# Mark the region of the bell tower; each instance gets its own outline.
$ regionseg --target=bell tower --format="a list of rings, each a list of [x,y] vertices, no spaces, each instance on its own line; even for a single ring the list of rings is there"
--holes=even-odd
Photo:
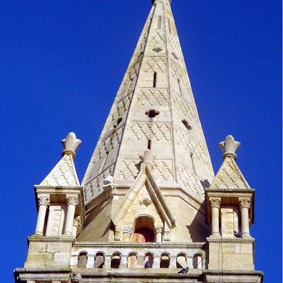
[[[78,179],[74,162],[75,152],[81,142],[74,133],[69,133],[62,142],[64,146],[61,159],[43,181],[35,187],[38,217],[34,234],[28,238],[29,248],[25,267],[15,269],[15,281],[32,283],[107,282],[199,282],[212,282],[263,283],[263,272],[254,270],[254,239],[250,234],[249,229],[254,220],[254,192],[245,179],[236,162],[236,151],[240,144],[230,135],[219,145],[223,151],[223,163],[215,177],[180,44],[169,0],[153,0],[151,9],[105,124],[86,170],[81,184]]]

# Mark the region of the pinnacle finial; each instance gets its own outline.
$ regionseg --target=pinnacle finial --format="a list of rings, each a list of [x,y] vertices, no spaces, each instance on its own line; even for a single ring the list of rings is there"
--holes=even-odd
[[[223,154],[223,159],[225,159],[227,157],[231,157],[235,159],[236,161],[237,156],[236,152],[237,150],[241,144],[240,142],[236,141],[232,135],[227,135],[225,139],[225,141],[220,142],[219,145],[221,149],[222,149],[224,153]]]
[[[76,138],[76,137],[75,133],[71,132],[70,132],[65,139],[61,140],[61,141],[64,146],[64,150],[62,152],[62,156],[66,155],[64,154],[71,155],[72,155],[73,158],[75,158],[76,154],[75,152],[77,148],[78,148],[82,141]]]
[[[147,151],[146,149],[142,158],[142,163],[152,164],[152,163],[154,159],[154,158],[150,150],[148,148]]]

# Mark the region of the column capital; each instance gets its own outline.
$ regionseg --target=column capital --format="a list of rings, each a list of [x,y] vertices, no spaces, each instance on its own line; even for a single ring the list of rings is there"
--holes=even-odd
[[[37,195],[37,196],[39,207],[40,205],[44,205],[46,206],[50,205],[50,196],[47,194],[41,194]]]
[[[213,207],[220,208],[221,200],[221,198],[210,198],[209,200],[211,207]]]
[[[250,198],[239,198],[240,208],[250,208],[251,202]]]
[[[162,233],[163,231],[163,227],[159,226],[160,227],[156,227],[155,231],[156,229],[156,233]]]
[[[78,197],[77,195],[66,195],[67,203],[69,205],[73,205],[77,206],[79,202]]]

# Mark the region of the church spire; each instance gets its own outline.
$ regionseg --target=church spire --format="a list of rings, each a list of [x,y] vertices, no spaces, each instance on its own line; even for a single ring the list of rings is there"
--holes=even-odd
[[[123,80],[117,94],[103,130],[89,164],[82,183],[85,187],[85,200],[87,204],[102,190],[104,178],[110,174],[113,178],[116,186],[130,188],[140,171],[140,157],[146,149],[150,150],[154,157],[152,173],[159,187],[178,187],[187,192],[191,198],[201,204],[204,199],[204,189],[212,181],[214,174],[194,99],[170,5],[170,0],[159,0],[154,2]]]

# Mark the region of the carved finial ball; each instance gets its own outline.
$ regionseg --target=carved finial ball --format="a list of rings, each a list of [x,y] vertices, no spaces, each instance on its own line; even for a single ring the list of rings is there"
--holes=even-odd
[[[220,148],[222,149],[224,153],[223,154],[223,159],[225,159],[227,157],[231,157],[235,159],[236,161],[237,156],[236,152],[239,147],[241,144],[240,142],[236,141],[232,135],[228,135],[225,140],[219,143]]]
[[[65,139],[61,140],[62,143],[64,147],[64,150],[62,152],[62,156],[67,155],[72,155],[73,159],[76,155],[75,152],[77,148],[78,148],[82,141],[76,138],[76,136],[74,132],[70,132]]]

